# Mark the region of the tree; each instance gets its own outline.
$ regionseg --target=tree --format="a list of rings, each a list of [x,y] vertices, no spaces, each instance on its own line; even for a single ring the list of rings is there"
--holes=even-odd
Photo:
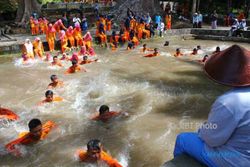
[[[192,13],[195,13],[196,12],[197,4],[197,0],[193,0],[192,9]]]
[[[18,23],[22,24],[26,23],[29,19],[30,15],[31,17],[32,12],[35,12],[39,14],[40,16],[41,12],[41,4],[39,4],[37,0],[18,0],[18,8],[16,18],[16,22],[20,22]]]

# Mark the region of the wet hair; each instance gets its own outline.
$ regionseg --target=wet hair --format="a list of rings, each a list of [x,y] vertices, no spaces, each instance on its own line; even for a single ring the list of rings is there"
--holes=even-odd
[[[201,49],[201,46],[199,44],[197,47],[197,50]]]
[[[154,51],[158,51],[158,48],[154,48]]]
[[[53,56],[53,59],[58,58],[58,56]]]
[[[218,45],[216,48],[216,51],[220,51],[220,47]]]
[[[87,149],[90,150],[101,150],[101,141],[97,139],[94,139],[90,140],[87,144]]]
[[[54,80],[58,77],[57,76],[53,74],[53,76],[52,74],[50,78],[52,82]]]
[[[36,119],[32,119],[28,124],[29,129],[30,131],[40,125],[42,125],[41,121],[40,120],[35,118]]]
[[[205,55],[204,58],[207,58],[208,56],[209,55]]]
[[[48,89],[45,93],[45,97],[48,97],[46,96],[52,95],[53,97],[53,91],[49,90]]]
[[[147,45],[148,44],[143,44],[143,47],[146,47]]]
[[[99,114],[101,115],[107,112],[109,112],[109,107],[106,105],[102,105],[99,109]]]
[[[88,58],[88,56],[83,56],[83,60],[87,60]]]
[[[169,41],[165,41],[164,47],[165,46],[169,46]]]
[[[76,65],[78,63],[77,60],[72,60],[72,65]]]
[[[181,50],[179,49],[181,48],[178,48],[177,47],[176,52]]]
[[[197,48],[194,48],[193,51],[197,51]]]

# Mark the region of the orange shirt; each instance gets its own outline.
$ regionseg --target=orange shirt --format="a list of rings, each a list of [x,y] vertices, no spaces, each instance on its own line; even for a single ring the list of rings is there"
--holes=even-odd
[[[63,67],[62,63],[60,62],[52,62],[51,64],[52,66],[56,66]]]
[[[182,56],[184,55],[181,53],[175,53],[174,55],[175,57]]]
[[[64,73],[67,74],[75,73],[82,70],[81,69],[81,68],[78,64],[76,67],[72,66],[68,68],[68,70]],[[86,73],[86,70],[85,71]]]
[[[12,152],[17,154],[21,154],[20,153],[15,147],[17,145],[27,145],[31,144],[36,143],[41,140],[45,139],[50,131],[51,131],[52,128],[55,127],[55,123],[51,121],[48,121],[42,125],[42,134],[39,140],[36,140],[32,138],[30,132],[24,132],[23,131],[22,136],[15,140],[10,142],[11,143],[6,144],[5,147],[8,150],[6,151]],[[16,152],[14,151],[16,150]]]
[[[50,102],[45,99],[38,104],[41,105],[45,103],[58,102],[63,101],[63,98],[61,97],[53,97],[53,100]]]
[[[112,158],[110,155],[103,151],[101,151],[100,160],[101,161],[105,162],[109,167],[122,167],[122,165],[120,165],[118,161]],[[88,163],[97,163],[92,161],[94,160],[91,160],[91,159],[88,155],[87,151],[81,150],[80,151],[79,149],[78,154],[80,161]]]
[[[106,122],[110,119],[114,117],[119,115],[121,113],[119,112],[111,111],[106,113],[105,113],[101,115],[96,116],[93,118],[91,119],[93,120]]]
[[[52,88],[61,87],[64,85],[62,81],[58,81],[57,83],[50,83],[48,86],[48,88]]]
[[[0,106],[0,120],[1,118],[11,120],[15,120],[19,119],[19,116],[18,116],[12,111],[8,109],[2,108]]]
[[[159,53],[151,53],[153,54],[149,54],[143,57],[154,57],[159,56]]]

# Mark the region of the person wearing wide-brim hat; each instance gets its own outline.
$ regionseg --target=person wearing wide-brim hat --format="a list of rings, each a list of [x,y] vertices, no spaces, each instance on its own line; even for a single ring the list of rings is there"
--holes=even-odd
[[[233,87],[233,89],[219,97],[213,104],[207,121],[200,128],[197,133],[182,133],[177,136],[174,152],[175,157],[185,153],[191,156],[202,163],[210,167],[246,167],[250,166],[250,51],[247,50],[237,45],[233,45],[227,49],[211,56],[205,63],[204,70],[207,76],[214,81],[220,84]]]

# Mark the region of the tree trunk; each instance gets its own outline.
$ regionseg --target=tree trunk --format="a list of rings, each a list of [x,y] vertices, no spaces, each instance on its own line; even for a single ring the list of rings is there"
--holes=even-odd
[[[192,13],[194,13],[198,10],[196,10],[197,6],[197,0],[193,0],[192,11]]]
[[[26,23],[29,19],[30,15],[31,17],[32,12],[37,12],[35,13],[41,14],[41,5],[36,1],[38,0],[18,0],[18,8],[16,18],[16,22],[20,22],[18,23],[22,24]]]

